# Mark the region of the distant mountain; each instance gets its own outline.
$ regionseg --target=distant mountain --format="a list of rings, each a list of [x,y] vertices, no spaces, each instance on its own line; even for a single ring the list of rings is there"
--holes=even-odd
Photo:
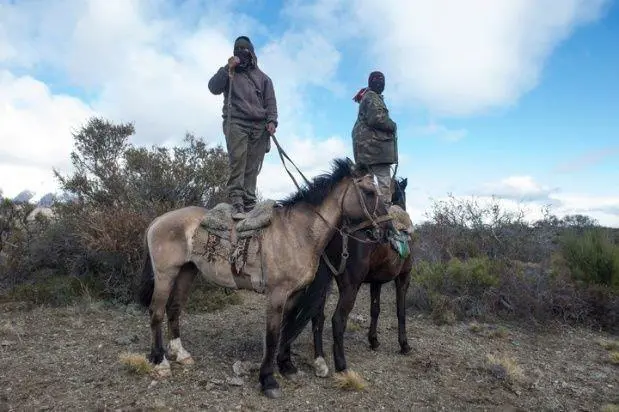
[[[24,190],[12,199],[13,202],[18,203],[24,203],[29,202],[32,197],[33,197],[35,193],[29,190]]]
[[[46,194],[40,198],[37,204],[38,207],[51,207],[53,204],[55,199],[55,195],[51,192]]]

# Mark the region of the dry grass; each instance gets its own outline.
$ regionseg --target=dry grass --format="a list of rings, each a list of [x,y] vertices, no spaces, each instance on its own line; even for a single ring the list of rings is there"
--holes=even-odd
[[[351,319],[349,319],[346,326],[346,331],[349,332],[357,332],[361,330],[362,328],[362,326],[357,322]]]
[[[475,321],[474,321],[469,324],[469,330],[474,333],[480,333],[483,331],[484,327],[483,325]]]
[[[504,338],[508,336],[508,329],[502,326],[497,326],[485,324],[481,324],[475,321],[469,324],[469,330],[474,333],[493,339],[499,339]]]
[[[347,390],[356,391],[360,391],[364,390],[367,386],[367,382],[356,371],[349,371],[334,374],[335,385],[340,389]]]
[[[125,369],[132,373],[139,375],[145,375],[153,373],[153,368],[146,358],[143,354],[129,353],[126,352],[119,355],[119,361],[124,365]]]
[[[615,365],[619,365],[619,351],[611,351],[609,355],[609,359],[611,363]]]
[[[619,351],[619,341],[615,340],[600,340],[599,343],[604,349],[611,351]]]
[[[613,404],[607,404],[603,406],[602,407],[600,410],[602,412],[619,412],[619,405]]]
[[[522,369],[513,358],[506,356],[487,355],[488,370],[498,379],[505,380],[511,383],[515,383],[524,380],[524,374]]]

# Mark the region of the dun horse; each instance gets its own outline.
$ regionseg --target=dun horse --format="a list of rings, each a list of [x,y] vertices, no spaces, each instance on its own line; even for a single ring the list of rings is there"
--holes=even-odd
[[[406,332],[405,297],[408,289],[413,261],[411,252],[404,258],[382,237],[377,239],[376,235],[366,231],[350,236],[347,245],[349,255],[343,273],[335,275],[339,291],[339,300],[332,318],[333,352],[336,373],[346,371],[347,367],[345,357],[343,339],[349,314],[353,307],[360,287],[362,283],[370,283],[371,303],[371,322],[368,338],[370,346],[374,351],[380,346],[377,337],[377,323],[380,310],[380,297],[382,284],[395,280],[398,327],[398,340],[402,354],[408,354],[411,349],[408,343]],[[325,318],[324,311],[328,288],[316,290],[311,305],[298,306],[298,312],[287,312],[282,333],[282,340],[277,360],[280,370],[289,375],[296,373],[297,369],[291,361],[291,343],[299,334],[311,317],[314,343],[314,366],[316,376],[326,377],[329,371],[324,358],[322,335]],[[325,250],[328,260],[337,264],[343,255],[343,236],[338,233],[331,240]],[[402,179],[398,182],[394,181],[395,189],[392,199],[394,204],[405,210],[405,190],[408,179]],[[333,270],[321,259],[316,278],[329,283],[333,275]],[[408,239],[408,251],[412,249],[412,240]]]
[[[199,207],[187,207],[171,211],[154,219],[145,233],[147,252],[140,299],[143,306],[149,306],[151,317],[152,346],[149,359],[161,375],[171,374],[168,359],[184,364],[193,363],[191,356],[181,345],[179,316],[188,296],[192,281],[198,272],[207,280],[224,287],[251,290],[266,294],[267,317],[265,343],[259,377],[262,391],[268,398],[281,396],[278,382],[274,377],[275,354],[279,342],[282,317],[290,311],[305,311],[301,306],[311,302],[303,297],[310,291],[326,289],[330,281],[316,275],[320,258],[326,245],[343,224],[358,224],[363,221],[370,225],[378,226],[389,220],[384,202],[380,200],[374,176],[365,168],[356,166],[348,159],[334,161],[332,172],[318,177],[276,206],[264,208],[261,216],[256,216],[262,225],[253,227],[253,231],[242,232],[242,226],[251,218],[233,224],[229,205],[221,204],[210,210]],[[162,324],[166,311],[171,338],[166,355],[163,341]],[[225,223],[221,228],[212,223],[217,213],[225,217],[219,220]],[[205,221],[210,221],[212,226],[205,226]]]

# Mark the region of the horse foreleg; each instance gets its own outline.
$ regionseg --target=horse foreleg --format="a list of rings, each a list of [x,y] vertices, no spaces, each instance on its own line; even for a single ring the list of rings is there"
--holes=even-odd
[[[347,323],[348,317],[354,305],[359,288],[359,284],[354,285],[346,284],[339,286],[340,294],[337,306],[334,314],[332,318],[333,342],[333,350],[335,369],[338,373],[346,370],[346,363],[344,349],[343,338]]]
[[[313,363],[315,375],[319,377],[325,377],[329,374],[329,369],[326,363],[323,347],[323,333],[325,318],[324,312],[327,294],[327,290],[326,289],[321,298],[322,301],[317,313],[312,319],[312,327],[314,347],[314,363]]]
[[[371,306],[370,310],[371,316],[371,321],[370,328],[368,334],[368,339],[370,346],[372,350],[376,350],[380,345],[380,343],[377,338],[377,325],[378,319],[380,312],[380,299],[382,283],[374,282],[370,286],[371,302]]]
[[[398,339],[401,349],[400,353],[407,354],[411,352],[411,348],[408,343],[406,329],[406,314],[405,299],[410,282],[410,272],[406,272],[401,274],[395,279],[396,291],[396,305],[398,324]]]
[[[259,376],[262,391],[268,398],[277,398],[281,396],[281,391],[278,383],[274,376],[274,363],[280,337],[283,310],[286,302],[286,295],[284,291],[280,289],[275,289],[269,293],[267,304],[266,329],[264,349],[264,353]]]
[[[191,285],[197,273],[197,268],[192,265],[188,265],[181,268],[180,272],[176,281],[166,308],[167,312],[170,339],[168,347],[168,354],[170,359],[184,365],[190,365],[194,363],[190,353],[185,350],[182,345],[180,335],[180,315],[189,295]]]

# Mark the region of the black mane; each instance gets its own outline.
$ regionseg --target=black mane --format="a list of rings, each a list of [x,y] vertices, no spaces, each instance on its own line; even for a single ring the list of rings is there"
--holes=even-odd
[[[282,207],[290,207],[302,202],[313,206],[317,206],[323,203],[325,199],[331,192],[335,186],[345,178],[353,175],[353,164],[347,159],[338,158],[332,161],[332,169],[331,173],[322,174],[313,178],[309,185],[303,185],[300,190],[284,199],[279,202]]]

